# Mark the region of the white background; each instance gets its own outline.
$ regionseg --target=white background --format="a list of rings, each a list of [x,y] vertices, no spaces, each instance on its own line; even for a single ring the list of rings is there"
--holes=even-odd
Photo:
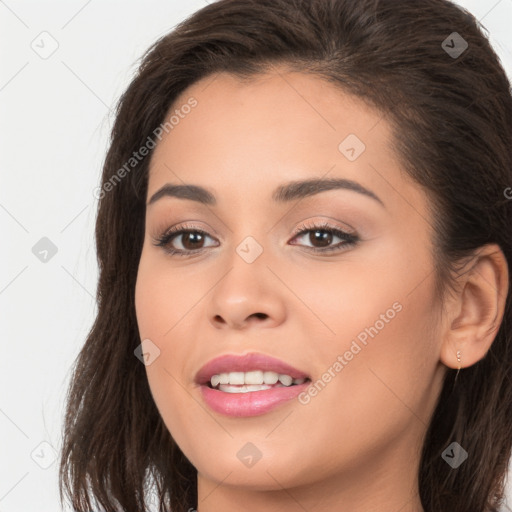
[[[159,37],[168,32],[188,15],[207,4],[204,0],[160,0],[123,2],[111,0],[24,1],[0,0],[1,66],[0,72],[1,148],[0,226],[7,245],[0,275],[1,337],[2,341],[0,415],[0,512],[37,511],[41,512],[61,510],[57,492],[57,460],[53,461],[53,450],[60,451],[63,407],[70,367],[83,343],[96,313],[95,296],[97,269],[94,248],[94,225],[97,202],[92,193],[98,184],[112,121],[111,109],[128,84],[144,51]],[[512,0],[465,0],[458,2],[481,20],[508,74],[512,78]],[[32,247],[43,237],[47,237],[57,246],[57,253],[45,264],[32,253]],[[45,37],[45,48],[58,43],[57,51],[43,60],[30,46],[40,44],[41,37]],[[52,36],[39,36],[44,30]]]

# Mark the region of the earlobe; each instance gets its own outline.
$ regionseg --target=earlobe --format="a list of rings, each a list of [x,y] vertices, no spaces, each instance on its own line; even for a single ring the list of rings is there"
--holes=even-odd
[[[508,290],[509,277],[506,259],[499,246],[495,244],[489,244],[479,249],[474,257],[457,278],[458,284],[458,293],[451,299],[444,324],[443,341],[441,348],[440,357],[441,362],[450,368],[456,369],[469,367],[476,363],[484,357],[490,348],[502,322]]]

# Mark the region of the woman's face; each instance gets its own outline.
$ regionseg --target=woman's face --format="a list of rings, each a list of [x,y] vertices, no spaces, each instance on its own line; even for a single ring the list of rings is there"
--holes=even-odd
[[[141,341],[149,356],[146,368],[152,394],[161,416],[176,442],[198,471],[200,480],[255,489],[281,489],[346,477],[355,485],[390,470],[406,479],[414,478],[423,436],[440,389],[444,369],[439,360],[430,217],[425,193],[407,178],[391,148],[391,129],[382,114],[317,77],[285,72],[258,76],[245,84],[225,72],[189,87],[172,106],[173,122],[153,153],[149,174],[145,237],[136,286],[136,309]],[[165,190],[150,201],[163,187],[189,185],[206,188],[214,199]],[[206,363],[225,355],[240,356],[257,353],[261,356],[241,363],[236,358],[198,374]],[[289,386],[287,377],[273,380],[294,371],[274,365],[266,356],[292,366],[307,381]],[[340,180],[337,186],[292,184],[311,180]],[[169,228],[188,229],[186,233],[164,236]],[[213,374],[217,389],[211,389],[204,381]],[[256,384],[243,392],[240,378]]]

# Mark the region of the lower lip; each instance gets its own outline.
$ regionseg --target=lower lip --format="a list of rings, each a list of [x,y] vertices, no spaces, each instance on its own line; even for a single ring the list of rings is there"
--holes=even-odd
[[[203,398],[207,405],[214,411],[232,417],[244,417],[260,415],[264,414],[291,400],[301,393],[310,383],[309,381],[302,384],[285,387],[278,387],[265,390],[242,393],[229,393],[214,389],[206,385],[201,385],[200,387]]]

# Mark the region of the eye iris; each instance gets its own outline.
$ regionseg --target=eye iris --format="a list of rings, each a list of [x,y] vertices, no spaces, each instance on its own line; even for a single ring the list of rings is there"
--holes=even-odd
[[[182,236],[182,243],[185,248],[193,250],[198,248],[198,246],[196,245],[194,247],[194,239],[196,243],[197,244],[198,240],[200,242],[204,242],[204,238],[202,234],[198,232],[190,232],[188,233],[184,233],[180,236]],[[187,247],[187,242],[192,238],[193,239],[192,243],[192,247]]]
[[[319,242],[321,243],[320,247],[324,247],[329,245],[332,241],[332,233],[322,230],[315,230],[310,233],[310,240],[313,244]],[[320,232],[321,236],[317,236]]]

